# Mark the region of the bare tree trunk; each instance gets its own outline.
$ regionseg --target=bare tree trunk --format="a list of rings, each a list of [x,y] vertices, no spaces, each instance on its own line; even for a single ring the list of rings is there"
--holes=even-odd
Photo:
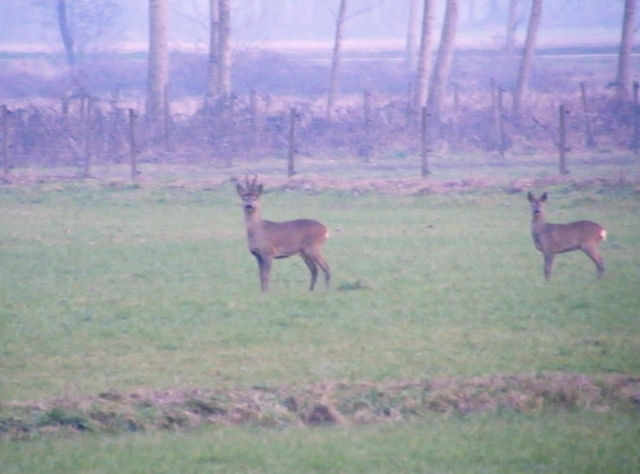
[[[218,93],[219,45],[219,9],[218,0],[209,0],[210,39],[206,88],[206,96],[208,100],[212,100],[213,98],[217,97]]]
[[[532,0],[531,11],[525,43],[523,55],[521,62],[518,80],[516,90],[513,99],[513,106],[512,110],[514,119],[518,117],[520,112],[522,102],[527,89],[535,47],[536,39],[542,12],[542,0]]]
[[[337,79],[340,61],[344,25],[347,5],[347,0],[340,0],[340,3],[338,15],[336,22],[336,28],[332,62],[327,101],[326,115],[327,119],[331,118],[333,110],[337,85]]]
[[[168,10],[169,6],[169,0],[149,0],[149,44],[148,77],[146,113],[155,135],[161,133],[164,114],[165,91],[168,84],[169,66]]]
[[[218,81],[218,94],[227,97],[231,94],[231,45],[230,41],[231,33],[230,0],[219,0],[219,58]]]
[[[56,8],[57,12],[58,23],[65,51],[68,66],[71,67],[75,66],[76,62],[73,36],[68,21],[66,0],[57,0]]]
[[[633,42],[633,36],[635,24],[636,0],[625,0],[625,4],[622,29],[622,34],[620,46],[616,82],[616,100],[620,102],[624,102],[628,100],[630,87],[630,64]]]
[[[455,44],[455,39],[457,28],[459,4],[459,0],[447,0],[444,21],[438,53],[429,90],[427,109],[433,115],[434,123],[438,124],[440,121],[440,115],[444,98],[444,93],[447,83],[452,61]]]
[[[415,96],[414,111],[419,112],[426,105],[431,57],[432,34],[434,21],[435,7],[435,0],[424,0],[423,7],[423,16],[421,34],[420,50],[419,54],[416,78],[415,91]]]
[[[506,30],[505,47],[505,51],[508,64],[511,62],[515,48],[515,35],[517,27],[517,10],[518,0],[509,0],[509,1]]]
[[[417,38],[418,30],[418,14],[419,0],[410,0],[409,11],[409,15],[407,31],[407,38],[405,56],[405,63],[408,70],[413,69],[416,55]]]

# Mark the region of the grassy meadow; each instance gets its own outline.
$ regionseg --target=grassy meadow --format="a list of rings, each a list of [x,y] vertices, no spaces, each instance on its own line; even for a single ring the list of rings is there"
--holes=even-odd
[[[579,251],[558,256],[551,282],[542,279],[542,255],[534,248],[529,231],[530,215],[525,193],[506,193],[497,189],[419,196],[329,191],[322,193],[268,189],[263,197],[264,217],[275,221],[307,216],[324,222],[332,234],[324,249],[333,274],[331,291],[324,291],[322,278],[315,293],[308,292],[309,271],[298,257],[274,262],[269,295],[260,293],[256,261],[247,250],[240,202],[231,183],[208,188],[55,183],[35,186],[8,186],[0,189],[0,407],[90,396],[107,391],[122,392],[203,388],[231,390],[253,387],[302,387],[328,383],[387,383],[406,379],[465,378],[515,374],[574,373],[597,377],[640,372],[640,195],[633,186],[578,188],[562,184],[549,188],[549,222],[592,219],[607,227],[609,240],[600,246],[608,267],[604,279],[597,281],[594,264]],[[637,408],[611,406],[601,410],[536,410],[529,413],[501,412],[456,416],[427,414],[418,421],[316,428],[266,429],[249,424],[232,427],[203,427],[190,431],[106,435],[98,433],[37,437],[29,441],[0,440],[1,472],[371,472],[617,472],[639,471],[640,415]]]

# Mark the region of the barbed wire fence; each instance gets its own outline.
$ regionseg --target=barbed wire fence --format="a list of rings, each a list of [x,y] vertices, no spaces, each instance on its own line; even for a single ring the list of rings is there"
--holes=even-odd
[[[366,90],[360,96],[342,100],[329,120],[318,101],[304,99],[275,102],[273,97],[252,92],[246,98],[234,95],[213,103],[204,103],[193,113],[171,113],[174,104],[167,100],[162,129],[151,127],[139,106],[132,106],[115,96],[103,100],[83,90],[44,105],[27,104],[19,107],[2,106],[1,120],[3,173],[7,182],[14,170],[29,169],[59,170],[80,178],[92,177],[96,167],[108,170],[110,166],[131,164],[131,179],[136,180],[138,168],[146,163],[227,167],[242,163],[248,166],[268,157],[288,156],[288,176],[295,174],[295,156],[337,160],[358,160],[369,163],[400,152],[422,160],[422,177],[430,175],[428,154],[436,151],[451,155],[467,153],[494,154],[507,163],[536,150],[551,154],[558,153],[561,161],[569,151],[602,149],[640,152],[640,106],[638,100],[638,82],[634,83],[632,101],[624,104],[616,103],[608,90],[589,90],[583,82],[574,94],[531,93],[526,113],[517,121],[510,116],[508,104],[509,92],[492,79],[486,88],[464,90],[454,84],[438,123],[433,122],[429,113],[411,107],[411,94],[387,94]],[[565,160],[560,165],[560,173],[568,172]]]

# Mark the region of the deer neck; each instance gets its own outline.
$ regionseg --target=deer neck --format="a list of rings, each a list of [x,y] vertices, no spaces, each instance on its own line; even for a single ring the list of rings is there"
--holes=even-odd
[[[535,214],[532,216],[531,229],[533,233],[535,233],[539,232],[545,227],[546,223],[545,214],[542,212],[538,214]]]
[[[250,247],[260,246],[260,244],[263,240],[263,226],[264,221],[261,217],[260,209],[257,209],[252,212],[245,212],[245,224]]]

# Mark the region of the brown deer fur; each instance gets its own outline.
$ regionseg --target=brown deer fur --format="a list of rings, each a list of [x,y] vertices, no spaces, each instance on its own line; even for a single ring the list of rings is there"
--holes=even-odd
[[[262,292],[269,291],[269,278],[273,259],[285,258],[294,255],[299,255],[308,267],[311,273],[310,291],[314,290],[319,267],[324,272],[326,288],[329,289],[330,277],[330,268],[322,253],[322,247],[329,235],[327,228],[317,221],[308,219],[299,219],[282,222],[274,222],[261,219],[261,207],[259,198],[263,191],[263,184],[256,185],[257,175],[251,181],[246,176],[244,188],[241,184],[237,184],[237,192],[242,198],[249,251],[257,258]]]
[[[594,262],[597,268],[597,277],[601,278],[605,270],[605,262],[598,250],[598,246],[601,241],[606,239],[606,229],[595,222],[585,220],[562,224],[552,224],[546,222],[544,204],[548,197],[546,192],[538,199],[529,191],[528,196],[532,212],[531,231],[535,246],[544,255],[544,276],[548,280],[552,272],[555,255],[576,250],[581,250]]]

